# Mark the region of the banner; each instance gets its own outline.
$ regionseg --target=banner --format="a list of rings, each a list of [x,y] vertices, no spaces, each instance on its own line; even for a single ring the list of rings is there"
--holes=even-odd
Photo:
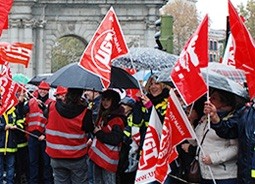
[[[7,62],[3,65],[2,71],[0,75],[0,95],[1,99],[0,110],[0,115],[1,115],[6,111],[12,107],[18,104],[18,100],[16,96],[16,94],[19,88],[19,85],[16,83],[12,82],[12,78],[9,66]]]
[[[117,17],[113,8],[111,7],[101,23],[99,27],[92,38],[84,52],[80,60],[79,65],[86,70],[100,77],[103,85],[107,89],[110,84],[111,61],[115,58],[125,54],[128,52],[128,49],[119,23]]]
[[[7,29],[8,27],[8,15],[12,6],[13,2],[13,0],[0,0],[0,37],[2,33],[2,32],[3,29]]]
[[[156,111],[154,107],[153,106],[150,118],[148,127],[146,132],[145,139],[143,144],[142,153],[140,157],[139,162],[138,169],[136,175],[135,184],[142,184],[151,182],[156,180],[155,177],[155,170],[159,151],[160,143],[160,137],[162,130],[162,124]]]
[[[194,138],[195,140],[195,133],[178,99],[173,90],[172,88],[170,91],[170,96],[168,99],[168,106],[165,117],[160,143],[160,148],[159,155],[157,161],[155,173],[155,178],[161,183],[162,183],[166,180],[167,176],[170,172],[171,171],[170,164],[173,161],[178,157],[178,153],[175,147],[186,139],[190,138]]]
[[[255,96],[255,75],[254,77],[255,69],[255,47],[253,39],[250,34],[243,21],[235,9],[230,0],[228,0],[229,17],[231,34],[232,34],[234,46],[234,53],[235,65],[236,67],[245,71],[250,97],[252,100]]]
[[[32,56],[32,52],[33,44],[29,43],[18,43],[20,42],[10,44],[8,43],[2,43],[4,42],[0,43],[0,64],[7,62],[21,64],[25,65],[26,69]]]
[[[200,71],[200,67],[206,67],[208,64],[208,15],[206,15],[204,19],[199,26],[195,33],[191,37],[185,45],[176,64],[175,65],[170,75],[173,82],[178,91],[186,104],[189,105],[193,102],[198,99],[202,96],[207,92],[207,87],[204,81]]]

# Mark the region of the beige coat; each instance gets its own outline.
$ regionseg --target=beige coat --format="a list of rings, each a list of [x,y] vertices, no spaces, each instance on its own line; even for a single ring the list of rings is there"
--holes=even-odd
[[[211,169],[214,177],[214,179],[222,179],[237,178],[237,163],[238,147],[238,143],[236,138],[235,140],[231,139],[227,140],[227,139],[220,138],[213,129],[210,129],[208,133],[206,135],[202,145],[202,150],[200,150],[199,157],[200,166],[201,170],[202,178],[207,179],[212,179],[212,177],[209,171],[208,165],[205,165],[202,161],[203,153],[210,156],[212,163],[210,166]],[[207,121],[205,118],[202,124],[201,122],[196,128],[195,131],[199,141],[201,142],[203,135],[206,131],[208,127],[207,125]]]

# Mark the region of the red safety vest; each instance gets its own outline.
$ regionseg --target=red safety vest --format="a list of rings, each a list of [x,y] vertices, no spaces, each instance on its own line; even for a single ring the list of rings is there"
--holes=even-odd
[[[87,110],[86,109],[80,114],[72,119],[65,118],[58,113],[55,106],[56,102],[50,103],[49,111],[48,122],[46,126],[46,153],[52,158],[79,158],[83,156],[87,153],[87,138],[84,131],[82,129],[82,122]]]
[[[32,98],[29,102],[29,112],[26,116],[27,131],[29,132],[38,131],[41,133],[44,133],[45,129],[45,126],[47,122],[47,120],[43,115],[43,111],[39,108],[38,103],[36,99]],[[45,105],[47,105],[54,100],[50,99],[47,99],[45,103]]]
[[[120,145],[116,146],[114,146],[107,144],[103,143],[100,141],[95,137],[93,140],[92,144],[88,152],[88,154],[91,160],[99,166],[105,169],[106,170],[113,172],[116,172],[119,160]],[[124,128],[124,124],[123,120],[119,117],[115,117],[109,121],[107,125],[102,127],[102,131],[106,132],[106,133],[111,131],[112,127],[115,125],[120,125],[123,130]]]

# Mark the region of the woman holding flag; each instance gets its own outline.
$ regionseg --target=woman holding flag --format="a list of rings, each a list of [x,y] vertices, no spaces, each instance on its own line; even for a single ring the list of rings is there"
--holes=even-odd
[[[199,154],[199,160],[201,172],[202,179],[201,184],[213,184],[215,179],[217,184],[237,184],[237,162],[238,146],[237,139],[224,139],[219,137],[214,130],[209,128],[208,124],[208,120],[207,116],[203,116],[195,129],[198,139],[202,143]],[[212,115],[217,114],[221,119],[227,120],[232,116],[235,109],[244,104],[244,101],[239,100],[234,94],[229,92],[213,88],[212,88],[210,92],[210,101],[205,103],[204,113],[209,114],[208,108],[208,104],[209,104],[215,107],[215,114],[213,112]]]

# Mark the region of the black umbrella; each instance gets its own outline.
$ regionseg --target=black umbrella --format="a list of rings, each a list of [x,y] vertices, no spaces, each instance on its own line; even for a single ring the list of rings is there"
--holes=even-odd
[[[46,80],[52,87],[56,87],[60,85],[70,88],[90,89],[92,90],[101,91],[103,90],[103,86],[99,77],[85,70],[79,66],[77,62],[75,62],[67,65],[55,72],[50,78]],[[123,69],[116,67],[112,66],[111,71],[110,87],[114,88],[131,89],[138,89],[139,87],[138,81],[131,75]]]
[[[140,70],[145,69],[161,71],[162,69],[172,67],[176,62],[178,58],[178,56],[156,49],[152,48],[145,48],[140,47],[136,48],[131,48],[129,52],[129,53],[114,60],[113,60],[112,64],[115,66],[129,68],[134,68],[139,71]]]
[[[53,75],[50,73],[46,74],[39,74],[35,76],[28,81],[28,84],[32,84],[38,86],[39,85],[41,81],[45,81],[51,76]]]

